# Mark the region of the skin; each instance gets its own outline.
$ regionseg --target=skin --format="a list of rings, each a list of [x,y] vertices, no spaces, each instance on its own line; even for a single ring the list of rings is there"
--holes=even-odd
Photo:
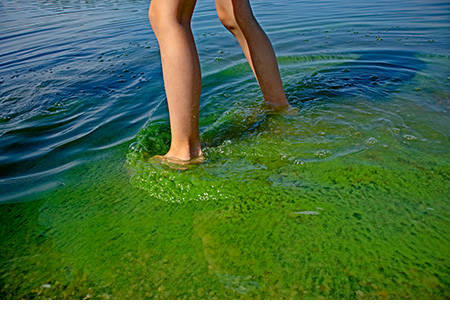
[[[199,161],[202,157],[198,125],[201,87],[201,73],[198,55],[191,28],[191,19],[197,0],[152,0],[149,9],[149,17],[151,25],[159,43],[164,82],[169,111],[171,130],[171,145],[167,154],[163,156],[167,161],[180,162]],[[215,0],[218,17],[223,25],[236,37],[246,57],[261,88],[265,100],[275,111],[287,109],[289,105],[283,87],[274,51],[268,38],[254,17],[248,0]]]

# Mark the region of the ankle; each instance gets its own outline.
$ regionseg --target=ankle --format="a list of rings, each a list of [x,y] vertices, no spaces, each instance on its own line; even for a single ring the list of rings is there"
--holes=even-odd
[[[292,108],[288,101],[286,100],[282,100],[275,102],[265,100],[263,105],[267,108],[276,111],[281,111],[286,110]]]
[[[284,96],[285,97],[280,97],[276,99],[266,99],[264,100],[265,104],[266,104],[274,108],[285,107],[283,106],[288,106],[290,105],[286,97]]]
[[[183,144],[172,144],[169,150],[166,155],[166,156],[170,157],[174,157],[179,159],[182,160],[190,160],[197,157],[201,156],[202,154],[200,143],[190,144],[191,143],[187,143]]]

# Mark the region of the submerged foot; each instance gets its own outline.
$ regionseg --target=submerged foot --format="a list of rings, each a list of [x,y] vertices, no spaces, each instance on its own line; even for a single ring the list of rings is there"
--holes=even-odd
[[[152,157],[151,160],[157,161],[159,163],[167,166],[172,169],[179,170],[186,170],[195,165],[198,165],[204,162],[205,160],[204,156],[202,155],[192,158],[188,160],[181,159],[173,156],[170,156],[166,154],[167,155],[157,155]]]
[[[278,114],[291,115],[297,115],[298,113],[298,109],[293,107],[289,104],[276,105],[267,101],[263,102],[263,107],[270,112]]]

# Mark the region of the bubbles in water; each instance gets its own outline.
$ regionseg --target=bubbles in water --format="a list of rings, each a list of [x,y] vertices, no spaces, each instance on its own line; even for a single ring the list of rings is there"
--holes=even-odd
[[[417,137],[413,135],[406,134],[404,135],[403,136],[404,139],[409,141],[413,141],[417,140]]]
[[[364,142],[368,145],[373,145],[377,143],[378,141],[375,137],[371,137],[369,138]]]
[[[300,159],[296,159],[292,162],[296,165],[300,165],[300,166],[305,164],[306,163],[302,160]]]
[[[195,165],[190,167],[188,171],[181,171],[161,163],[156,160],[144,155],[136,153],[129,153],[127,161],[128,168],[131,174],[131,184],[140,189],[147,191],[151,197],[167,202],[176,203],[181,203],[187,201],[216,201],[222,199],[228,199],[231,195],[224,193],[223,181],[215,181],[213,177],[200,167]]]
[[[331,155],[331,151],[327,150],[323,149],[325,150],[319,150],[314,153],[314,154],[316,157],[321,159],[329,157]]]
[[[139,153],[144,151],[145,150],[144,146],[140,143],[139,142],[135,142],[131,144],[130,144],[129,148],[130,152],[134,152]]]

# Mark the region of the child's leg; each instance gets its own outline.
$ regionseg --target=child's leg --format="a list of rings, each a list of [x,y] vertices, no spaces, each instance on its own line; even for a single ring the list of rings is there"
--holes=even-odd
[[[283,106],[287,106],[288,102],[284,92],[274,51],[268,38],[254,17],[248,0],[215,0],[217,12],[219,18],[224,26],[237,38],[261,88],[265,100],[276,107]]]
[[[189,160],[201,155],[201,150],[198,127],[199,105],[201,86],[201,76],[198,56],[190,25],[192,14],[197,0],[152,0],[149,10],[149,18],[160,47],[162,68],[165,88],[169,110],[172,140],[169,152],[164,157],[175,158],[182,160]]]

